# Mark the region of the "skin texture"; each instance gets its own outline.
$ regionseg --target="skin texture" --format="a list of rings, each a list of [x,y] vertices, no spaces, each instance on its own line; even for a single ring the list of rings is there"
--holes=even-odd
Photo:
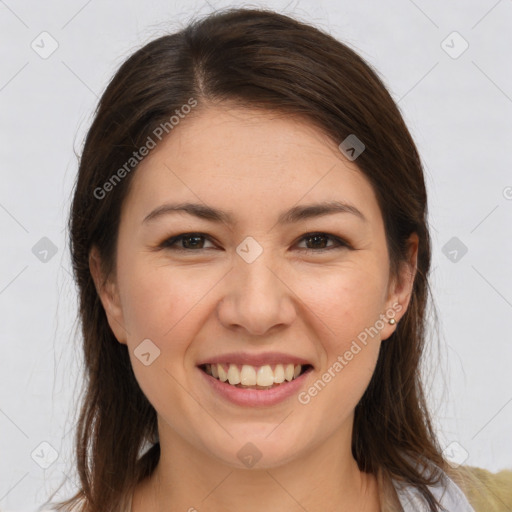
[[[280,404],[261,408],[238,407],[217,396],[199,377],[196,365],[207,357],[234,351],[280,351],[305,358],[315,367],[302,390],[306,390],[348,350],[358,335],[398,304],[397,323],[407,309],[416,268],[417,235],[411,236],[410,256],[398,280],[391,279],[382,216],[371,185],[363,175],[318,128],[298,118],[222,104],[205,108],[184,120],[140,163],[122,210],[115,275],[101,288],[98,251],[91,251],[90,267],[111,327],[118,341],[127,344],[136,379],[158,414],[161,459],[154,475],[135,490],[132,511],[188,510],[259,511],[380,510],[376,478],[359,471],[350,451],[354,410],[373,374],[380,346],[397,326],[386,323],[308,404],[301,404],[295,395]],[[146,224],[141,221],[155,208],[168,201],[189,201],[231,211],[237,222],[231,226],[197,218],[185,213],[165,215]],[[356,206],[366,217],[367,223],[350,213],[339,213],[279,226],[277,216],[289,207],[336,199]],[[158,246],[169,237],[192,232],[208,235],[190,248],[179,251]],[[248,235],[254,238],[264,251],[254,262],[248,264],[235,250]],[[149,366],[143,365],[133,352],[148,337],[161,353]],[[253,468],[246,467],[236,454],[248,441],[254,444],[263,456]],[[316,247],[336,247],[336,242],[328,238],[316,242],[304,234],[320,232],[344,238],[351,246],[322,251]]]

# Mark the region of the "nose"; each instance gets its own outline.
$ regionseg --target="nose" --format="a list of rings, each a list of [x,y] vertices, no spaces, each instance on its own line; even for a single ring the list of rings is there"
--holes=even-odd
[[[237,255],[234,259],[234,268],[226,275],[225,294],[219,302],[217,310],[219,319],[225,328],[229,329],[244,330],[248,334],[259,336],[265,335],[272,330],[283,329],[292,323],[296,315],[296,306],[293,291],[293,284],[282,269],[280,271],[270,251],[264,251],[255,260],[250,263]]]

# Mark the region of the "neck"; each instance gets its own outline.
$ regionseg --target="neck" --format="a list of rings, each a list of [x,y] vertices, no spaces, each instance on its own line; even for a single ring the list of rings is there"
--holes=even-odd
[[[159,430],[161,454],[158,465],[151,477],[146,480],[134,494],[132,512],[148,511],[157,512],[211,510],[257,512],[264,510],[292,510],[314,512],[329,510],[344,512],[356,510],[363,512],[376,512],[380,511],[378,482],[375,476],[360,471],[352,455],[350,442],[351,430],[335,432],[331,437],[305,454],[277,467],[242,469],[234,468],[194,447],[169,428]]]

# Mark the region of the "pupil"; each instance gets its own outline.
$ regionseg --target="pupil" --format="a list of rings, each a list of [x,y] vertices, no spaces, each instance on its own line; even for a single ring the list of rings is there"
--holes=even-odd
[[[199,241],[201,237],[196,235],[192,235],[184,238],[183,240],[185,247],[189,248],[192,247],[197,247],[193,243],[191,244],[186,241],[194,239],[197,241],[199,238]]]
[[[322,235],[313,235],[308,238],[311,240],[316,240],[317,243],[318,241],[318,239],[324,239],[325,242],[325,237]],[[315,243],[312,244],[316,247],[317,247],[317,244]]]

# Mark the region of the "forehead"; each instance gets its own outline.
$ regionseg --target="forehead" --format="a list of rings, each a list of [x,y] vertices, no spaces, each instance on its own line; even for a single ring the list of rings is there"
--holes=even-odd
[[[334,142],[307,120],[280,113],[243,108],[216,106],[203,109],[184,119],[142,161],[135,172],[126,203],[128,212],[139,217],[158,204],[173,200],[203,202],[210,206],[233,210],[241,219],[252,220],[257,210],[258,218],[296,204],[338,200],[355,205],[369,219],[379,220],[380,213],[372,186],[355,164],[344,157]]]

